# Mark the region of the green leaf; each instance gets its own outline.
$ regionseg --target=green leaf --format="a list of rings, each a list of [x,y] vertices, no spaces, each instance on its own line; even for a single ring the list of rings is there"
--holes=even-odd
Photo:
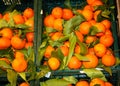
[[[20,72],[22,73],[18,73],[21,78],[26,81],[27,81],[26,77],[26,73],[24,72]]]
[[[73,84],[76,84],[78,80],[73,76],[67,76],[62,78],[67,81],[68,81]]]
[[[88,50],[88,48],[86,44],[81,42],[78,42],[78,43],[80,46],[80,51],[81,49],[80,54],[83,55],[87,54]]]
[[[112,76],[112,71],[110,67],[103,66],[105,67],[102,68],[106,71]]]
[[[70,44],[68,57],[67,58],[65,62],[65,66],[67,66],[69,61],[72,56],[74,52],[74,50],[76,43],[77,39],[74,33],[71,33],[70,36],[69,40]]]
[[[90,30],[89,34],[91,35],[95,35],[99,32],[98,31],[97,27],[93,26],[90,28]]]
[[[7,69],[12,69],[12,67],[10,66],[11,65],[2,60],[0,60],[0,67]]]
[[[64,35],[67,35],[73,32],[77,26],[79,26],[81,22],[85,21],[85,19],[82,15],[79,15],[75,16],[69,20],[65,22],[63,32]]]
[[[47,27],[45,28],[47,33],[56,32],[56,29],[55,29],[51,27]]]
[[[72,9],[72,7],[70,1],[71,0],[65,0],[64,4],[67,8]]]
[[[70,82],[62,79],[49,79],[49,80],[42,82],[40,82],[40,86],[67,86],[68,84],[72,84]]]
[[[7,70],[7,78],[11,85],[12,86],[16,86],[17,84],[16,85],[17,79],[17,73],[15,71],[8,69]]]
[[[26,29],[30,28],[29,27],[28,25],[22,24],[19,24],[15,25],[15,28]]]
[[[112,12],[108,10],[103,10],[105,11],[102,11],[101,15],[106,18],[109,18],[110,13]]]
[[[107,81],[107,79],[106,79],[104,74],[103,74],[101,70],[98,70],[94,68],[92,69],[83,69],[83,70],[87,75],[89,77],[92,79],[95,78],[100,78],[105,81]]]
[[[81,61],[89,61],[89,60],[86,56],[78,54],[75,54],[76,57]]]
[[[6,20],[2,19],[0,19],[0,28],[8,27],[8,24]]]

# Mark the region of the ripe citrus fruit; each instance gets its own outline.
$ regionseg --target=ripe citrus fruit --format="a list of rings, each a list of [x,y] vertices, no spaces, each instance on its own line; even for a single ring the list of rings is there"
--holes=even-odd
[[[104,55],[105,55],[107,49],[106,46],[101,43],[99,43],[95,45],[94,48],[94,49],[96,56],[101,57]]]
[[[99,14],[100,16],[101,11],[102,10],[98,10],[94,12],[93,14],[93,18],[96,22],[98,19]]]
[[[61,7],[54,7],[52,10],[51,14],[56,18],[62,18],[63,11]]]
[[[105,82],[105,86],[113,86],[112,83],[108,82]]]
[[[24,59],[24,54],[22,52],[18,51],[17,50],[14,54],[15,59]]]
[[[11,28],[2,28],[4,29],[0,30],[0,36],[9,38],[10,40],[12,38],[13,34],[13,32]]]
[[[75,33],[79,41],[82,42],[84,41],[84,37],[82,33],[80,31],[76,30]]]
[[[89,33],[91,25],[90,23],[85,21],[86,22],[81,23],[79,27],[79,31],[84,35],[87,35]]]
[[[6,13],[3,15],[3,19],[7,21],[8,22],[10,20],[9,13],[10,12]]]
[[[11,46],[11,42],[9,38],[3,37],[1,37],[0,40],[0,50],[6,49],[10,47]]]
[[[54,16],[50,14],[51,15],[47,15],[44,19],[44,25],[48,27],[53,27],[54,21],[55,20]]]
[[[100,37],[100,43],[104,44],[106,47],[109,47],[113,44],[114,40],[113,36],[111,35],[104,35]]]
[[[86,56],[88,59],[88,61],[83,61],[83,66],[86,68],[95,68],[98,64],[98,58],[93,54],[87,54]]]
[[[28,17],[26,18],[30,18],[34,16],[34,10],[31,8],[30,7],[26,8],[23,12],[23,16]]]
[[[81,80],[77,82],[75,86],[89,86],[89,83],[88,82],[84,80]]]
[[[51,70],[56,70],[60,67],[60,63],[59,59],[55,57],[52,57],[48,59],[48,64]]]
[[[59,39],[63,36],[62,32],[55,32],[51,37],[52,40],[55,41]]]
[[[111,27],[111,21],[110,21],[107,19],[104,20],[100,22],[103,23],[105,25],[106,29],[110,29]]]
[[[85,42],[85,43],[89,44],[96,41],[97,37],[96,36],[92,36],[90,35],[86,37]]]
[[[82,12],[82,14],[88,22],[90,20],[93,18],[93,11],[88,9],[84,9]]]
[[[26,38],[28,42],[33,42],[34,38],[34,32],[27,32],[26,34]]]
[[[72,10],[65,8],[63,10],[63,14],[62,18],[66,20],[68,20],[72,18],[73,17],[73,13]]]
[[[20,14],[15,15],[13,17],[13,21],[14,19],[15,24],[23,24],[25,22],[24,17]]]
[[[33,42],[26,42],[25,47],[27,50],[29,47],[33,47]]]
[[[97,0],[95,0],[85,0],[88,2],[86,3],[90,5],[95,1]]]
[[[12,68],[17,72],[24,72],[26,70],[27,66],[27,61],[23,58],[24,59],[20,58],[22,59],[17,59],[15,58],[12,62]]]
[[[82,66],[82,62],[75,56],[72,56],[68,64],[68,67],[71,69],[78,69]]]
[[[78,54],[80,54],[81,50],[80,46],[77,44],[76,45],[74,49],[74,52]]]
[[[99,78],[95,78],[91,80],[90,85],[91,86],[98,86],[96,85],[101,86],[105,86],[105,82],[101,79]]]
[[[63,29],[63,19],[58,18],[60,19],[55,19],[54,21],[53,28],[59,31],[62,31]]]
[[[103,65],[104,64],[106,66],[111,66],[115,65],[116,61],[116,57],[115,59],[114,55],[110,54],[105,54],[102,58],[101,60]]]
[[[47,47],[45,51],[44,55],[46,58],[50,58],[51,56],[52,51],[56,50],[51,46],[50,45],[48,46]]]
[[[21,82],[19,86],[30,86],[29,83],[25,82],[22,82],[22,84]]]
[[[26,40],[25,39],[21,39],[20,37],[15,35],[15,37],[14,35],[11,39],[11,44],[13,48],[18,49],[23,49],[25,46]]]
[[[64,56],[68,56],[69,50],[68,46],[64,45],[60,46],[60,48]]]
[[[27,29],[31,30],[34,30],[34,19],[32,18],[28,19],[25,21],[25,23],[26,25],[30,27]]]

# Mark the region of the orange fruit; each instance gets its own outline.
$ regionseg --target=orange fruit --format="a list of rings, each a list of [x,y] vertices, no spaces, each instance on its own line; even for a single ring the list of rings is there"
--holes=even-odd
[[[104,55],[105,55],[107,49],[105,45],[101,43],[97,43],[99,44],[94,45],[94,49],[96,56],[101,57]]]
[[[6,37],[10,39],[11,39],[13,35],[13,32],[11,28],[2,28],[4,29],[0,30],[0,34],[2,37]]]
[[[55,19],[54,21],[53,28],[59,31],[62,31],[63,30],[63,26],[62,22],[63,24],[63,19],[62,19],[58,18],[60,19]]]
[[[98,18],[98,16],[101,12],[101,10],[96,10],[93,14],[93,18],[96,22]]]
[[[84,41],[84,37],[82,33],[80,31],[76,30],[75,33],[79,41],[82,42]]]
[[[107,29],[105,33],[105,35],[112,35],[112,32],[111,31]]]
[[[90,6],[92,5],[86,5],[84,8],[84,10],[89,10],[93,11],[92,7]]]
[[[83,61],[83,66],[86,68],[95,68],[98,64],[98,59],[96,55],[92,54],[86,54],[88,55],[84,55],[88,58],[89,61]]]
[[[64,7],[63,12],[62,18],[66,20],[68,20],[72,18],[73,17],[73,13],[72,10],[65,8]]]
[[[96,21],[94,20],[89,20],[91,21],[87,21],[92,25],[96,24]]]
[[[28,42],[33,42],[34,38],[34,32],[27,32],[26,34],[26,38]]]
[[[68,56],[69,50],[68,46],[64,45],[60,46],[60,48],[64,56]]]
[[[112,83],[108,82],[105,82],[105,86],[113,86]]]
[[[85,0],[88,2],[86,3],[90,5],[95,1],[97,0],[95,0]]]
[[[52,40],[55,41],[59,39],[63,36],[62,32],[55,32],[51,37]]]
[[[22,52],[18,51],[17,50],[14,54],[15,59],[24,59],[24,54]]]
[[[114,40],[113,36],[111,35],[104,35],[100,37],[100,43],[104,44],[106,47],[109,47],[113,44]]]
[[[24,72],[26,70],[27,66],[27,61],[23,58],[19,59],[14,59],[12,62],[12,68],[17,72]]]
[[[106,29],[110,29],[111,27],[111,21],[110,21],[107,19],[104,20],[100,22],[105,25]]]
[[[3,17],[3,16],[0,12],[0,19],[4,18]]]
[[[44,19],[44,25],[47,27],[53,27],[54,21],[55,20],[54,16],[50,14],[51,15],[47,15]]]
[[[19,37],[19,36],[16,35],[12,37],[11,40],[11,44],[13,48],[18,49],[23,49],[25,46],[26,40]]]
[[[30,84],[26,82],[23,82],[18,85],[20,86],[30,86]]]
[[[79,45],[77,43],[74,49],[74,52],[78,54],[80,54],[81,50]]]
[[[96,36],[92,36],[90,35],[86,37],[85,42],[87,44],[89,44],[96,41],[97,37]]]
[[[82,62],[75,56],[72,56],[68,64],[68,67],[71,69],[78,69],[82,66]]]
[[[81,23],[79,27],[79,31],[84,35],[87,35],[89,33],[91,25],[89,22],[84,22],[82,23]]]
[[[81,80],[77,82],[75,86],[89,86],[89,83],[88,82],[84,80]]]
[[[94,7],[95,6],[103,5],[103,2],[100,0],[94,0],[94,2],[90,5]]]
[[[28,30],[29,29],[30,30],[34,30],[34,19],[32,18],[27,20],[26,19],[25,24],[29,26]]]
[[[34,10],[31,8],[30,7],[26,8],[23,12],[23,16],[28,17],[26,18],[30,18],[34,16]]]
[[[91,86],[97,86],[95,85],[101,86],[105,86],[105,82],[101,79],[99,78],[95,78],[91,80],[90,85]]]
[[[70,42],[69,41],[65,41],[64,44],[65,45],[69,48]]]
[[[21,24],[25,23],[24,17],[20,14],[15,15],[13,17],[13,21],[14,19],[15,24]]]
[[[103,25],[100,21],[98,24],[97,22],[94,26],[97,28],[98,34],[97,32],[96,36],[101,36],[105,33],[106,29],[104,25],[104,23]]]
[[[9,13],[5,13],[3,16],[3,19],[7,21],[8,22],[10,20]]]
[[[10,60],[8,58],[4,57],[2,58],[0,58],[0,60],[4,61],[8,64],[10,64]]]
[[[48,64],[50,68],[50,69],[55,71],[56,70],[60,67],[60,63],[59,59],[55,57],[52,57],[48,59]]]
[[[45,49],[44,55],[46,58],[50,58],[51,56],[52,51],[56,50],[53,48],[53,47],[49,45],[48,47],[47,45],[46,51]]]
[[[92,47],[90,48],[88,48],[88,54],[92,54],[95,55],[94,48]]]
[[[108,66],[108,67],[111,66],[115,65],[116,61],[116,57],[115,59],[114,55],[110,54],[106,54],[104,55],[103,55],[101,60],[103,65]]]
[[[93,18],[93,11],[88,9],[83,9],[82,14],[88,22],[90,20]]]
[[[82,10],[80,9],[75,10],[80,14],[82,14]]]
[[[11,42],[9,38],[3,37],[1,37],[0,40],[0,50],[6,49],[10,47],[11,46]]]
[[[63,11],[61,7],[54,7],[52,10],[51,14],[56,18],[62,18]]]
[[[27,50],[29,47],[33,47],[33,42],[26,42],[25,47]]]

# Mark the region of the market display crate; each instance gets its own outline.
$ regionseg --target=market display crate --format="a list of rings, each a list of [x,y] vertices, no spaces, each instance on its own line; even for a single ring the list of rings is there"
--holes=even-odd
[[[63,43],[62,42],[58,43],[58,41],[50,41],[52,40],[46,41],[47,40],[51,38],[49,37],[47,38],[45,34],[52,36],[50,35],[53,35],[48,33],[53,32],[51,31],[56,32],[52,29],[56,29],[53,27],[47,27],[47,23],[45,27],[45,20],[44,20],[48,15],[52,14],[52,12],[53,8],[57,7],[66,8],[72,9],[73,13],[77,9],[83,9],[86,4],[87,4],[86,0],[56,0],[58,1],[50,0],[41,0],[43,1],[38,1],[39,4],[38,9],[38,28],[37,45],[38,50],[36,64],[38,68],[38,72],[42,72],[40,73],[44,75],[45,72],[46,76],[48,75],[49,77],[47,78],[48,80],[54,77],[54,78],[57,77],[71,76],[72,74],[75,78],[76,77],[82,78],[89,77],[84,73],[79,72],[85,69],[83,67],[83,69],[81,68],[77,70],[72,70],[68,68],[62,68],[54,71],[49,66],[47,71],[46,65],[44,69],[44,67],[46,59],[44,55],[43,54],[45,51],[46,46],[50,44],[50,45],[55,46],[56,50],[57,50],[56,46],[57,47],[59,46]],[[118,24],[116,16],[117,15],[116,8],[116,2],[112,0],[108,0],[107,5],[108,6],[110,6],[110,8],[108,8],[110,12],[110,16],[109,13],[106,15],[109,15],[109,19],[111,22],[111,27],[110,29],[112,33],[114,39],[114,43],[113,44],[110,48],[112,49],[116,59],[120,59],[119,52],[118,36],[117,34],[118,28],[117,26]],[[118,82],[119,82],[118,78],[115,77],[119,75],[117,75],[119,70],[120,65],[115,66],[109,68],[112,70],[113,74],[109,75],[109,73],[106,73],[106,70],[97,68],[99,69],[97,70],[102,70],[103,74],[107,77],[110,78],[110,77],[114,78],[115,81],[110,80],[115,86],[119,86]],[[74,28],[75,25],[75,24],[72,26],[73,25],[69,25],[75,22],[80,22],[78,21],[72,21],[72,19],[71,18],[72,23],[69,24],[68,27],[69,29],[73,28]],[[59,52],[52,52],[53,54],[53,56],[58,56],[55,54],[61,54],[61,50],[60,53],[58,48],[58,51]],[[64,42],[67,38],[67,35],[65,39],[62,39],[58,38],[59,41],[64,40]],[[66,31],[66,34],[68,30],[68,34],[70,34],[68,28]],[[41,79],[40,80],[40,81],[45,80],[47,79],[45,78]],[[52,23],[52,18],[50,22],[49,20],[49,23]],[[64,20],[64,23],[65,25],[65,22],[68,20]],[[64,28],[62,29],[65,29],[65,26],[64,24],[63,26]],[[98,22],[102,21],[103,20],[98,20]],[[95,8],[98,9],[103,9],[101,8]],[[70,41],[74,40],[75,39],[71,39]],[[108,69],[107,72],[110,72]],[[113,72],[113,71],[117,71],[118,72]],[[72,27],[70,28],[69,27],[69,26]],[[76,30],[77,28],[77,27],[75,28]],[[58,30],[57,30],[58,32],[60,31]],[[48,53],[50,50],[49,48],[49,50]],[[47,60],[49,59],[48,57]],[[77,13],[76,14],[77,16]],[[67,24],[66,25],[67,27]],[[74,43],[73,44],[74,46]],[[62,58],[62,55],[61,56]]]
[[[31,74],[36,71],[35,60],[35,58],[36,54],[35,54],[37,50],[36,49],[36,29],[37,25],[36,20],[37,17],[35,17],[36,15],[37,9],[35,9],[37,5],[35,4],[37,4],[36,0],[1,0],[0,3],[0,16],[1,14],[0,23],[0,38],[4,37],[3,36],[2,34],[6,34],[10,35],[12,33],[7,33],[7,31],[2,33],[2,30],[5,28],[10,28],[13,32],[12,36],[18,35],[21,39],[19,40],[19,39],[15,42],[21,43],[20,40],[23,40],[24,38],[25,42],[23,44],[24,47],[20,49],[13,47],[12,44],[8,47],[5,49],[0,49],[0,84],[2,86],[8,85],[15,86],[23,82],[29,82],[31,86],[33,86],[33,84],[32,80],[34,80],[34,78],[32,78],[30,79]],[[23,68],[19,68],[21,67],[25,67],[24,71],[16,71],[13,67],[14,58],[15,60],[17,56],[19,58],[18,62],[16,62],[14,66],[19,65],[18,70]],[[31,38],[29,39],[27,39],[26,35],[27,33],[31,33]],[[27,13],[29,17],[26,16],[22,13],[26,10],[24,9],[28,9]],[[9,60],[8,64],[1,59],[6,58]],[[13,18],[13,17],[18,14],[19,16],[20,17]],[[25,49],[25,45],[28,43],[28,48],[27,46]],[[16,52],[20,53],[18,54],[20,55],[16,56]],[[23,23],[20,23],[21,19],[23,20]],[[8,12],[8,16],[5,17],[5,13],[6,15]],[[15,20],[16,19],[19,23],[16,23]],[[23,63],[21,59],[25,60],[23,61]],[[6,43],[10,43],[8,42],[3,42]],[[8,21],[6,20],[8,17]],[[10,42],[12,39],[11,37]],[[14,44],[17,45],[17,43]],[[17,46],[20,47],[20,45]],[[1,43],[0,46],[2,45]],[[18,63],[21,62],[20,64]],[[29,43],[27,42],[31,42]],[[30,47],[31,46],[33,47]],[[21,53],[23,54],[20,54]]]

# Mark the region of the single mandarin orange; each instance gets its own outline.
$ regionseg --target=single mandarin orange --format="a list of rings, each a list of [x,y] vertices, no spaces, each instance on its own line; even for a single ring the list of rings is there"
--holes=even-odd
[[[101,57],[104,55],[105,55],[107,49],[105,45],[101,43],[97,43],[99,44],[94,45],[94,49],[96,56]]]
[[[79,31],[84,35],[87,35],[89,33],[91,25],[89,22],[85,21],[86,22],[82,22],[79,27]]]
[[[101,86],[105,86],[105,82],[101,79],[99,78],[95,78],[90,81],[90,86],[97,86],[95,85]]]
[[[88,22],[89,21],[92,20],[93,16],[93,11],[88,9],[83,9],[82,14],[85,18]]]
[[[97,39],[97,37],[96,36],[92,36],[90,35],[86,37],[85,42],[85,43],[89,44],[96,41]]]
[[[108,82],[105,82],[105,86],[113,86],[112,83]]]
[[[59,59],[55,57],[52,57],[48,59],[48,64],[50,68],[50,69],[55,71],[55,70],[59,69],[60,65],[60,63]]]
[[[98,59],[96,55],[92,54],[86,54],[88,55],[84,55],[88,58],[88,61],[83,61],[83,64],[84,68],[95,68],[98,64]]]
[[[24,18],[21,14],[17,14],[13,16],[13,21],[14,19],[15,24],[24,24],[25,22]]]
[[[102,11],[100,10],[96,10],[93,14],[93,18],[96,22],[98,19],[98,17]]]
[[[52,51],[56,50],[51,46],[50,45],[48,46],[47,47],[44,53],[45,58],[50,58],[51,56]]]
[[[63,38],[63,36],[62,32],[55,32],[51,37],[52,40],[55,41],[61,38],[62,36]]]
[[[31,85],[27,82],[23,82],[18,85],[20,86],[29,86]]]
[[[72,56],[68,64],[68,68],[73,69],[78,69],[82,66],[82,62],[75,56]]]
[[[114,39],[112,35],[104,35],[100,37],[100,43],[104,44],[107,48],[108,47],[112,46],[113,42],[114,44]]]
[[[51,14],[56,18],[62,18],[63,12],[62,8],[60,7],[54,7],[52,10]]]
[[[63,14],[62,18],[66,20],[68,20],[72,18],[73,17],[73,13],[72,10],[65,8],[63,10]]]
[[[77,39],[81,42],[85,41],[84,40],[84,37],[82,33],[78,30],[76,30],[75,33],[77,37]]]
[[[53,28],[59,31],[62,31],[63,29],[63,19],[57,18],[59,19],[55,19],[54,21]]]
[[[82,80],[81,80],[77,82],[75,86],[89,86],[89,85],[88,81]]]
[[[26,8],[23,12],[23,16],[27,17],[28,19],[33,17],[34,15],[34,10],[31,8],[30,7]]]
[[[100,22],[105,25],[106,29],[110,29],[111,27],[111,21],[110,21],[107,19],[104,20]]]
[[[68,56],[69,50],[68,46],[64,45],[60,46],[60,48],[64,56]]]

